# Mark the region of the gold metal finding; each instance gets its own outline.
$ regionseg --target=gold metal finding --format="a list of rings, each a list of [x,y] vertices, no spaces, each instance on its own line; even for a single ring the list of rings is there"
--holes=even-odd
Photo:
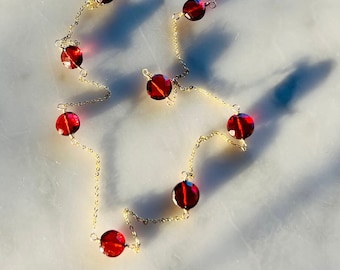
[[[96,229],[97,225],[98,214],[99,208],[99,185],[101,166],[101,162],[99,154],[94,151],[94,150],[86,145],[81,143],[72,135],[70,135],[71,143],[75,146],[79,147],[90,154],[95,158],[95,162],[94,183],[94,198],[92,220],[92,232],[90,235],[91,239],[97,238],[99,237],[93,237],[97,235],[94,233]]]
[[[181,11],[181,13],[177,13],[173,15],[172,24],[173,40],[173,44],[175,52],[175,55],[178,60],[182,66],[184,70],[181,74],[175,76],[172,80],[178,81],[178,80],[183,78],[187,76],[188,75],[190,71],[187,65],[182,57],[180,53],[179,43],[178,36],[178,30],[177,21],[184,15]]]
[[[187,210],[183,210],[183,211],[182,215],[170,217],[153,219],[140,217],[133,211],[127,208],[125,208],[123,213],[126,224],[129,226],[129,229],[135,242],[136,243],[128,245],[126,246],[138,253],[140,250],[141,243],[139,239],[136,231],[134,228],[130,219],[131,218],[135,219],[136,221],[145,225],[152,224],[160,224],[168,222],[178,221],[185,220],[189,218],[189,213]]]
[[[224,141],[238,148],[243,151],[247,151],[247,146],[244,140],[240,140],[239,143],[237,143],[229,138],[227,135],[219,131],[214,131],[207,135],[205,136],[203,135],[199,137],[194,146],[190,155],[189,162],[189,170],[186,172],[187,171],[181,172],[186,174],[187,179],[190,180],[194,178],[194,168],[193,170],[195,156],[196,156],[197,149],[201,146],[202,143],[205,142],[214,137],[217,136],[221,137]]]
[[[79,77],[79,81],[88,84],[97,88],[104,91],[104,95],[102,97],[76,102],[62,103],[57,106],[58,109],[66,110],[68,107],[81,106],[92,104],[99,102],[103,102],[111,97],[111,93],[110,88],[94,80],[87,79],[88,72],[81,67],[77,67],[80,71]],[[71,39],[74,32],[74,28],[79,24],[80,18],[84,12],[87,7],[90,11],[91,10],[98,7],[102,5],[101,0],[86,0],[84,4],[80,8],[76,14],[74,21],[69,27],[68,32],[66,36],[60,39],[55,42],[56,46],[57,46],[63,50],[69,46],[77,46],[81,43],[79,41]]]

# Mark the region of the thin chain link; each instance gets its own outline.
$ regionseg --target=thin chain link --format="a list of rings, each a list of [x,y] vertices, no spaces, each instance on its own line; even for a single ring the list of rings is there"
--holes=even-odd
[[[77,102],[73,102],[61,103],[57,105],[57,109],[65,111],[69,107],[78,107],[99,102],[103,102],[111,97],[111,93],[110,89],[106,86],[96,81],[87,79],[87,71],[81,67],[78,66],[79,71],[80,69],[79,81],[93,86],[97,88],[106,91],[102,97],[85,100]],[[86,0],[84,4],[80,7],[74,18],[74,22],[69,26],[68,32],[66,36],[60,39],[56,40],[55,45],[64,50],[69,46],[78,46],[80,43],[76,40],[71,40],[75,27],[79,24],[80,18],[84,12],[87,7],[90,11],[91,10],[100,6],[103,5],[101,0]]]
[[[77,106],[78,107],[90,104],[98,103],[99,102],[103,102],[107,100],[111,97],[111,93],[110,89],[106,86],[98,82],[93,80],[89,80],[86,78],[87,74],[87,72],[81,72],[81,74],[79,78],[80,81],[96,87],[97,88],[105,91],[105,94],[101,97],[96,98],[77,102],[61,103],[56,106],[60,110],[65,110],[69,107],[73,107]]]
[[[216,0],[211,0],[213,1],[207,1],[205,4],[205,6],[208,6],[212,9],[216,8],[217,4]]]
[[[167,105],[170,107],[174,106],[177,98],[177,94],[178,94],[177,88],[174,88],[171,94],[171,97],[168,97],[167,100]]]
[[[182,172],[186,174],[188,179],[190,179],[194,178],[194,168],[193,170],[195,156],[196,156],[197,149],[201,146],[201,144],[216,136],[220,136],[224,141],[238,148],[243,151],[247,151],[247,146],[244,140],[240,140],[240,144],[233,141],[225,134],[219,131],[213,131],[208,135],[204,136],[200,136],[193,148],[190,156],[189,163],[189,170],[186,172]]]
[[[78,45],[79,43],[78,41],[74,40],[70,40],[74,32],[74,28],[79,24],[80,18],[86,8],[88,4],[88,0],[85,1],[85,2],[79,9],[75,16],[74,21],[69,27],[68,32],[66,36],[60,39],[56,40],[55,45],[63,49],[71,45]]]
[[[203,94],[221,104],[230,108],[238,114],[240,108],[236,105],[231,105],[203,89],[192,86],[186,87],[182,87],[178,82],[179,79],[186,77],[189,73],[189,68],[181,56],[179,47],[177,21],[184,15],[182,12],[173,15],[172,27],[173,33],[173,41],[176,57],[182,66],[184,70],[181,74],[175,76],[172,80],[176,87],[172,98],[168,98],[168,105],[172,106],[175,101],[178,89],[185,91],[195,90]],[[99,194],[100,182],[101,160],[99,154],[86,145],[81,143],[72,135],[70,135],[71,143],[76,146],[87,152],[94,157],[95,161],[94,184],[94,195],[92,219],[92,231],[90,235],[91,240],[99,243],[100,239],[96,233],[99,208]],[[131,221],[131,218],[144,225],[151,224],[160,224],[169,222],[185,220],[189,218],[189,212],[184,209],[182,215],[178,215],[170,217],[152,219],[140,217],[132,210],[126,208],[123,213],[125,221],[128,226],[134,240],[134,244],[125,245],[137,253],[139,253],[141,244],[136,231]],[[110,98],[111,92],[108,87],[96,81],[87,79],[87,71],[81,67],[77,67],[80,71],[79,80],[84,83],[88,84],[105,91],[104,96],[97,98],[76,102],[62,103],[58,104],[57,108],[64,111],[69,107],[82,106],[104,101]],[[70,26],[66,36],[56,41],[56,45],[63,50],[69,46],[74,45],[79,45],[78,40],[71,40],[75,27],[79,24],[80,18],[86,8],[91,10],[102,5],[101,0],[86,0],[79,10],[76,14],[74,21]],[[201,144],[215,136],[220,136],[223,140],[246,152],[247,146],[243,139],[240,144],[233,141],[227,137],[227,135],[218,131],[214,131],[206,136],[200,136],[195,145],[191,153],[189,161],[189,169],[186,173],[188,178],[194,178],[193,164],[197,149],[201,146]],[[154,75],[146,70],[143,70],[143,75],[149,79]],[[206,4],[212,6],[217,3],[211,0]]]
[[[240,111],[240,106],[236,104],[231,105],[231,104],[214,95],[210,92],[202,88],[197,87],[193,86],[188,86],[190,87],[185,88],[185,91],[189,91],[193,90],[198,92],[204,95],[213,101],[218,103],[230,109],[236,114],[238,114]]]
[[[178,80],[187,76],[190,72],[188,67],[184,60],[181,56],[179,47],[178,32],[177,21],[184,15],[181,11],[180,13],[177,13],[173,14],[172,21],[173,43],[174,48],[176,57],[182,66],[184,70],[181,74],[177,75],[173,78],[171,80],[174,84],[176,87],[173,92],[171,97],[167,97],[167,105],[170,106],[174,106],[177,96],[177,90],[176,88],[180,88],[180,84],[179,84]],[[153,74],[146,69],[143,69],[142,72],[143,76],[146,77],[147,80],[151,80],[154,74]]]
[[[175,52],[175,55],[178,60],[182,66],[184,70],[181,74],[175,76],[172,80],[176,82],[177,81],[182,78],[186,77],[189,73],[190,71],[187,65],[181,55],[179,47],[178,32],[178,30],[177,21],[185,14],[182,12],[178,13],[173,14],[172,19],[172,24],[173,40],[173,44]]]
[[[91,99],[77,102],[61,103],[57,105],[57,108],[64,111],[69,107],[73,107],[77,106],[78,107],[86,105],[105,101],[111,97],[111,93],[110,89],[106,86],[96,81],[87,79],[88,72],[83,68],[78,66],[79,71],[80,69],[79,81],[93,86],[101,90],[105,91],[104,95],[101,97]],[[56,46],[64,50],[69,46],[78,46],[80,43],[76,40],[71,40],[72,36],[74,32],[74,28],[79,24],[80,18],[84,12],[86,8],[90,10],[98,7],[102,5],[102,0],[86,0],[84,4],[80,8],[76,14],[74,21],[69,27],[68,32],[66,36],[60,39],[55,42]]]
[[[101,0],[85,0],[84,4],[80,7],[74,18],[74,20],[72,24],[70,24],[67,35],[64,37],[60,39],[55,41],[56,46],[57,46],[61,48],[65,48],[71,45],[78,45],[79,43],[78,41],[74,40],[70,40],[74,32],[75,27],[79,25],[80,19],[86,8],[90,10],[91,10],[98,7],[102,5]]]
[[[195,90],[203,94],[214,101],[223,105],[231,109],[237,114],[239,113],[238,105],[232,105],[215,96],[206,90],[195,86],[184,87],[179,83],[179,79],[184,77],[189,74],[189,69],[187,65],[181,55],[179,47],[178,32],[178,28],[177,21],[184,16],[184,12],[181,12],[173,14],[172,19],[173,44],[175,52],[175,56],[183,67],[184,71],[183,73],[176,76],[172,79],[173,82],[176,87],[177,88],[182,91],[188,91]],[[212,0],[205,3],[207,7],[208,5],[212,8],[216,8],[216,1]],[[168,105],[171,106],[174,104],[177,93],[177,91],[172,101],[168,102]]]
[[[100,241],[97,235],[95,232],[97,225],[99,206],[99,182],[100,178],[101,162],[99,154],[97,153],[91,148],[81,143],[72,135],[70,135],[71,141],[72,144],[91,154],[95,159],[94,187],[94,202],[92,220],[92,232],[89,237],[94,241]],[[77,68],[80,69],[79,81],[83,82],[93,86],[99,89],[105,90],[105,93],[103,97],[96,98],[77,102],[61,103],[57,105],[57,108],[61,110],[66,111],[68,107],[78,106],[82,106],[99,102],[103,102],[111,97],[111,92],[108,87],[96,81],[87,79],[88,72],[84,69],[80,67]],[[79,45],[79,42],[76,40],[70,40],[74,32],[74,28],[79,24],[80,18],[87,7],[89,11],[102,5],[102,0],[86,0],[85,2],[79,9],[75,16],[74,21],[69,27],[68,32],[66,36],[56,41],[55,44],[63,50],[67,47],[73,45]]]
[[[172,17],[172,26],[173,40],[173,44],[175,52],[175,55],[178,60],[182,66],[184,70],[182,74],[176,75],[173,79],[173,81],[177,81],[182,78],[186,77],[189,73],[190,71],[187,65],[181,55],[179,47],[178,32],[178,26],[177,21],[186,14],[182,13],[184,12],[177,12],[179,13],[174,13]],[[206,1],[205,5],[210,7],[211,8],[215,8],[217,4],[215,0],[211,0],[213,1]]]
[[[185,220],[189,218],[189,213],[187,210],[183,210],[183,214],[179,216],[178,215],[171,217],[153,219],[149,218],[144,218],[139,216],[133,211],[127,208],[126,208],[123,213],[126,224],[128,225],[132,235],[135,242],[134,244],[128,245],[129,248],[133,250],[137,253],[140,251],[140,246],[141,244],[136,231],[133,226],[130,219],[132,218],[136,220],[136,221],[145,225],[152,224],[162,224],[168,222],[178,221]]]
[[[70,135],[71,141],[71,143],[75,146],[79,147],[83,150],[91,154],[95,159],[95,163],[94,182],[94,201],[93,205],[92,224],[92,231],[90,235],[90,238],[94,241],[98,241],[99,239],[95,232],[95,231],[97,227],[97,223],[99,207],[99,188],[100,178],[101,164],[101,160],[99,154],[97,153],[91,148],[81,143],[72,135]]]

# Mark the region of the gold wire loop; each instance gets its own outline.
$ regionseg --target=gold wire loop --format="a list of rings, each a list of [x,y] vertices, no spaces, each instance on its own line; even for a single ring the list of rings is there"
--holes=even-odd
[[[147,70],[149,69],[142,69],[142,75],[149,80],[151,80],[154,75],[153,73],[152,75],[152,73]]]
[[[61,103],[57,105],[57,109],[60,110],[64,111],[62,112],[66,112],[66,111],[68,107],[67,104],[65,104]]]
[[[103,5],[102,2],[102,0],[87,0],[86,5],[86,7],[90,10],[94,10],[92,9],[98,8],[98,7]]]
[[[64,37],[64,38],[56,40],[55,42],[55,46],[56,46],[62,49],[63,50],[70,46],[79,46],[80,44],[81,43],[77,40],[72,40],[68,38]]]
[[[242,139],[240,140],[241,144],[240,149],[244,152],[248,151],[247,150],[247,145],[244,139]]]
[[[183,210],[183,214],[182,215],[183,219],[189,219],[190,215],[188,210],[184,209]]]
[[[240,112],[240,108],[241,109],[239,105],[238,104],[234,104],[233,103],[232,108],[235,112],[237,114],[241,113]]]
[[[95,232],[92,232],[90,235],[90,240],[94,242],[99,242],[100,240],[100,239]]]
[[[178,13],[173,13],[172,18],[172,19],[177,20],[178,20],[185,14],[182,12],[176,12]]]
[[[194,178],[194,174],[191,172],[183,171],[180,173],[184,176],[184,180],[190,180]]]
[[[86,70],[78,66],[79,70],[80,68],[79,80],[83,82],[85,77],[87,77],[88,73]]]
[[[209,6],[212,10],[213,9],[217,7],[217,3],[216,0],[210,0],[212,1],[207,1],[205,4],[205,6]]]

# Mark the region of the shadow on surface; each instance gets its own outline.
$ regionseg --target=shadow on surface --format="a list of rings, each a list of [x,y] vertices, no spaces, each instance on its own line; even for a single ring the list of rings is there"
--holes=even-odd
[[[204,180],[202,186],[206,192],[214,190],[227,179],[231,180],[234,175],[251,165],[254,160],[262,153],[275,137],[275,134],[278,132],[280,120],[285,114],[291,114],[290,106],[296,101],[312,91],[327,78],[334,66],[333,61],[328,60],[313,64],[309,64],[305,62],[298,63],[294,71],[292,72],[276,86],[268,92],[254,105],[249,114],[254,117],[255,125],[255,132],[249,140],[249,152],[244,153],[235,160],[233,156],[226,158],[225,162],[221,162],[220,156],[211,158],[205,162],[200,174]]]
[[[162,0],[146,0],[139,3],[130,3],[129,1],[121,3],[117,6],[115,11],[113,15],[106,20],[105,26],[95,32],[90,38],[94,40],[99,43],[101,48],[110,47],[114,47],[120,49],[127,49],[130,45],[131,41],[131,37],[133,37],[133,33],[136,29],[162,6],[164,1]]]
[[[139,70],[129,74],[123,75],[116,75],[114,80],[108,85],[111,91],[111,98],[99,104],[94,104],[91,106],[80,107],[77,111],[86,115],[86,118],[91,118],[105,112],[123,101],[128,100],[131,107],[134,107],[134,104],[138,102],[139,98],[143,93],[140,92],[144,89],[145,79],[141,76]],[[96,98],[103,97],[106,91],[91,86],[89,90],[79,95],[76,95],[70,98],[68,102],[76,101],[77,102],[91,99]]]
[[[295,70],[291,73],[268,93],[267,93],[255,104],[251,110],[251,115],[256,116],[257,127],[250,144],[251,158],[246,156],[236,164],[234,163],[220,165],[219,157],[213,158],[207,161],[202,169],[202,173],[205,183],[203,184],[204,192],[208,191],[212,192],[225,182],[233,179],[233,176],[241,172],[252,164],[262,153],[275,137],[279,130],[280,118],[287,114],[291,113],[290,107],[296,102],[314,90],[322,83],[326,80],[334,67],[334,62],[330,60],[326,60],[315,64],[309,64],[306,62],[301,62],[297,64]],[[270,205],[266,205],[268,209],[254,207],[254,214],[247,220],[237,228],[246,242],[250,239],[257,239],[269,233],[268,229],[272,230],[281,224],[280,223],[268,225],[268,216],[272,217],[274,213],[281,221],[286,219],[293,211],[297,211],[301,205],[305,204],[320,193],[326,191],[316,187],[322,177],[316,176],[313,171],[311,176],[305,176],[305,180],[300,181],[292,192],[283,194],[275,199]],[[328,188],[337,183],[337,179],[328,179],[324,183]],[[226,246],[230,241],[226,239],[220,243]],[[216,257],[208,254],[207,259],[209,256]],[[325,170],[327,173],[330,169]],[[225,258],[221,257],[221,261]]]
[[[227,157],[225,153],[204,161],[203,166],[200,170],[196,170],[196,176],[201,179],[199,186],[202,193],[204,192],[206,198],[209,198],[212,193],[227,181],[233,180],[234,176],[241,172],[250,166],[257,157],[261,155],[274,138],[279,129],[278,125],[279,121],[285,114],[290,113],[289,108],[293,103],[312,91],[327,78],[334,66],[333,61],[327,60],[314,64],[310,64],[303,62],[297,64],[295,70],[288,75],[284,80],[268,92],[268,90],[259,101],[255,103],[253,107],[250,111],[250,115],[255,116],[256,129],[250,141],[249,153],[241,153],[236,158],[233,156]],[[137,213],[142,213],[149,217],[161,217],[165,215],[164,207],[153,207],[165,200],[169,201],[169,197],[168,192],[160,195],[143,195],[144,199],[142,204],[140,197],[132,203],[132,209],[135,209]],[[149,239],[156,236],[155,230],[149,236],[148,241],[152,241]],[[278,101],[285,106],[278,106]],[[199,151],[197,158],[202,158]],[[280,96],[285,97],[280,100]],[[256,222],[256,219],[251,222]]]
[[[312,230],[319,226],[319,232],[324,221],[319,220],[319,222],[314,223],[316,220],[314,215],[310,218],[307,211],[310,210],[310,205],[317,201],[318,205],[322,205],[322,217],[324,218],[333,216],[331,214],[325,215],[329,211],[334,211],[339,185],[339,180],[337,176],[340,174],[340,168],[337,162],[329,164],[320,171],[317,171],[318,168],[314,168],[293,186],[289,189],[279,193],[277,197],[269,203],[254,206],[254,209],[249,218],[244,220],[241,224],[235,224],[235,234],[230,235],[220,239],[219,243],[215,243],[220,249],[232,243],[240,241],[247,246],[243,249],[235,250],[236,246],[233,246],[234,251],[240,256],[246,256],[250,248],[255,250],[258,246],[260,241],[264,241],[267,247],[272,246],[270,239],[277,236],[281,229],[297,233],[299,229],[304,231],[308,229],[310,233],[319,239],[319,245],[323,246],[328,241],[333,237],[326,233],[323,235],[318,235]],[[299,228],[297,225],[291,224],[290,217],[297,213],[301,212],[301,218],[307,220],[308,224],[307,228],[303,227]],[[225,262],[226,258],[222,252],[221,257],[212,250],[209,254],[205,254],[205,258],[213,258],[214,263]],[[300,235],[302,241],[306,242],[307,239]],[[332,160],[339,160],[340,154]],[[327,226],[327,221],[323,226]],[[232,220],[231,224],[236,222]],[[327,267],[327,263],[324,267]]]
[[[188,77],[188,79],[196,85],[201,84],[213,79],[219,81],[218,83],[222,85],[226,83],[223,79],[215,78],[214,73],[212,69],[214,62],[218,60],[221,54],[222,54],[227,50],[231,43],[233,37],[225,31],[222,27],[214,26],[214,31],[207,31],[199,35],[194,37],[189,34],[179,33],[179,39],[184,41],[183,43],[190,41],[190,45],[185,50],[186,53],[181,54],[190,70]],[[176,58],[176,63],[171,68],[171,74],[177,74],[183,72],[183,70]]]
[[[291,102],[293,102],[294,98],[299,98],[299,96],[304,94],[311,89],[311,90],[317,86],[328,76],[332,69],[334,65],[334,63],[330,61],[324,61],[314,65],[309,65],[304,62],[298,63],[296,71],[291,74],[274,89],[274,99],[276,104],[285,107],[289,106]]]

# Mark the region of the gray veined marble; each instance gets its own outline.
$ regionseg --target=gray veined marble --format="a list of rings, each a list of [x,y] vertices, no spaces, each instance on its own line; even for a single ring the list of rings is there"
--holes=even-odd
[[[56,108],[57,104],[95,96],[97,91],[77,81],[78,71],[65,69],[60,62],[60,51],[54,45],[55,40],[64,36],[82,0],[34,1],[0,1],[0,79],[1,95],[0,118],[1,171],[0,190],[0,268],[6,270],[56,269],[75,270],[109,269],[244,270],[338,270],[340,266],[340,202],[339,165],[340,149],[338,145],[340,105],[340,2],[336,0],[270,0],[218,1],[216,9],[208,9],[203,19],[197,22],[181,21],[178,27],[181,52],[191,71],[182,84],[202,87],[232,104],[237,104],[255,119],[255,132],[248,140],[248,152],[229,151],[230,147],[217,138],[206,143],[197,151],[194,168],[201,196],[188,221],[152,227],[136,226],[142,242],[140,255],[127,250],[118,258],[110,259],[98,252],[98,245],[88,240],[92,223],[94,160],[55,131],[55,120],[60,113]],[[177,212],[171,201],[171,190],[182,178],[181,171],[186,170],[192,147],[199,136],[215,130],[226,131],[225,124],[231,112],[197,93],[179,93],[174,107],[168,107],[165,103],[151,100],[146,93],[142,68],[172,77],[179,69],[171,42],[171,14],[182,9],[184,1],[152,0],[117,0],[83,17],[75,33],[84,51],[83,67],[88,70],[90,78],[109,85],[113,96],[108,102],[76,109],[81,119],[81,128],[76,134],[78,140],[99,152],[102,158],[102,169],[98,233],[113,229],[122,231],[130,244],[132,240],[121,213],[126,206],[144,216],[157,217]]]

